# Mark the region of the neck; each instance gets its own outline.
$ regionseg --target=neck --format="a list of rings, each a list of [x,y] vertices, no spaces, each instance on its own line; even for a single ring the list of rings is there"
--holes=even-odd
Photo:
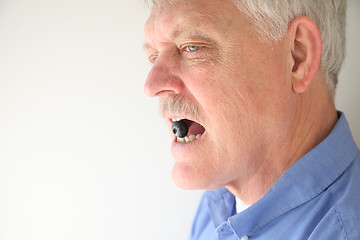
[[[273,138],[273,142],[268,147],[268,151],[261,167],[255,175],[248,179],[239,179],[232,182],[226,187],[237,197],[247,204],[253,204],[262,197],[281,176],[292,165],[327,137],[330,133],[337,121],[337,114],[334,102],[326,87],[324,86],[323,81],[317,81],[306,93],[296,96],[294,107],[292,113],[288,115],[293,116],[284,134],[279,138]]]

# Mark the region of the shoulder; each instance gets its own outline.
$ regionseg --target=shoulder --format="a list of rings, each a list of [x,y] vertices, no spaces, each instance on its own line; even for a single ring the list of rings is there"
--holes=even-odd
[[[327,194],[331,199],[331,206],[321,220],[313,232],[310,239],[342,239],[351,240],[360,239],[360,230],[359,226],[360,220],[360,190],[359,186],[360,182],[360,154],[358,153],[355,159],[349,167],[327,190]]]

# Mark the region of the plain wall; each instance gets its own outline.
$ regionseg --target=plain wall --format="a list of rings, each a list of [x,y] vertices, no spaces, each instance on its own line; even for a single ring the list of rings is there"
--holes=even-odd
[[[170,138],[164,123],[157,113],[157,100],[144,97],[143,84],[149,68],[143,49],[143,25],[146,18],[146,12],[140,1],[128,0],[0,0],[0,240],[57,240],[72,239],[100,240],[115,239],[182,240],[187,238],[193,216],[200,198],[202,191],[184,191],[177,188],[171,181],[172,158],[170,152]],[[360,54],[359,43],[360,3],[356,0],[349,2],[348,53],[341,76],[336,100],[338,108],[344,110],[359,145],[360,141],[359,81],[360,69],[358,58]]]

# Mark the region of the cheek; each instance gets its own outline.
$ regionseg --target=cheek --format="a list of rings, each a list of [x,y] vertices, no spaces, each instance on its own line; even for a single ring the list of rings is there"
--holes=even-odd
[[[249,119],[251,119],[251,115],[256,112],[256,106],[258,102],[256,91],[254,90],[253,81],[250,77],[245,75],[243,68],[239,68],[236,62],[226,61],[228,62],[217,62],[213,61],[209,63],[203,63],[191,69],[185,77],[188,80],[186,84],[189,91],[202,108],[209,119],[215,123],[232,122],[237,119],[241,119],[248,126],[253,125]]]
[[[240,134],[234,134],[240,136],[253,129],[258,129],[261,122],[263,105],[266,92],[262,92],[264,89],[260,82],[262,75],[267,73],[256,71],[256,63],[252,61],[247,62],[240,58],[234,58],[239,55],[231,54],[223,61],[215,61],[215,60],[199,63],[188,69],[184,77],[189,92],[200,106],[208,119],[211,127],[216,128],[214,132],[225,132],[230,135],[235,131],[241,131]]]

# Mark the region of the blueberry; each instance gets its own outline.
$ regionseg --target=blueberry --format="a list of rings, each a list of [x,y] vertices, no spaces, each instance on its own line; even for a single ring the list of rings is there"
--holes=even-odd
[[[186,136],[188,132],[188,127],[186,123],[184,122],[186,121],[181,120],[180,121],[174,122],[171,127],[172,131],[173,131],[174,135],[180,138],[182,138]]]

